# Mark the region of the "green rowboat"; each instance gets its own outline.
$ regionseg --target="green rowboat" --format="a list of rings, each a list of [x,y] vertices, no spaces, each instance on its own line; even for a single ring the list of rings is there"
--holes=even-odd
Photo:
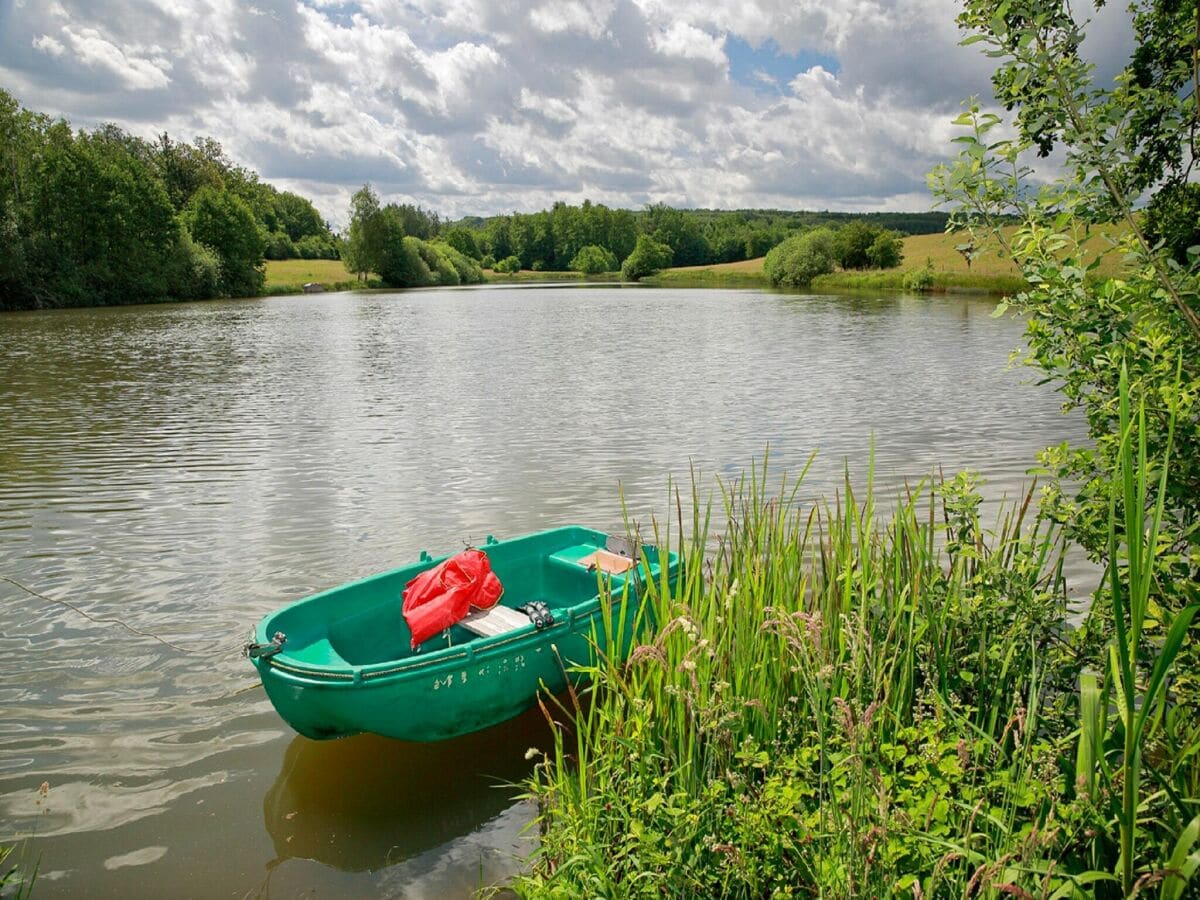
[[[505,590],[497,608],[472,615],[413,650],[401,606],[405,585],[418,574],[442,562],[423,553],[419,562],[319,593],[286,606],[264,617],[256,626],[247,651],[277,712],[298,732],[316,740],[368,732],[402,740],[435,741],[479,731],[518,715],[535,703],[539,691],[558,692],[566,687],[570,668],[594,662],[596,650],[626,657],[638,631],[651,620],[646,595],[673,582],[678,574],[678,555],[644,546],[635,549],[598,531],[574,525],[499,542],[490,537],[483,549]],[[516,607],[542,602],[552,615],[552,625],[538,614],[539,624]]]

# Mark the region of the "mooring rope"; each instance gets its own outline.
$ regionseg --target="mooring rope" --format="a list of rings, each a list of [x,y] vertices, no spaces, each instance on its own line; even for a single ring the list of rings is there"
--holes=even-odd
[[[185,648],[156,634],[137,628],[118,618],[98,618],[67,600],[48,596],[37,591],[8,576],[0,575],[0,579],[11,584],[30,595],[47,602],[65,607],[86,619],[100,626],[116,625],[139,637],[148,638],[180,653],[191,655],[209,655],[212,651]]]

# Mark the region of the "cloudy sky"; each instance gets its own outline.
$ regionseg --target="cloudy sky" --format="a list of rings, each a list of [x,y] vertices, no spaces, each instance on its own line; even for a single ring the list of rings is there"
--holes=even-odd
[[[559,199],[637,208],[649,202],[717,208],[760,207],[854,210],[929,209],[924,173],[950,153],[951,120],[971,93],[987,97],[991,63],[975,48],[960,48],[953,0],[545,0],[359,0],[0,0],[0,84],[26,105],[88,127],[111,120],[144,137],[165,130],[177,138],[216,137],[231,157],[276,185],[306,194],[334,223],[344,223],[349,193],[367,181],[386,199],[420,204],[450,217],[542,209]],[[1089,55],[1110,72],[1129,56],[1128,16],[1119,3],[1098,15],[1089,40]]]

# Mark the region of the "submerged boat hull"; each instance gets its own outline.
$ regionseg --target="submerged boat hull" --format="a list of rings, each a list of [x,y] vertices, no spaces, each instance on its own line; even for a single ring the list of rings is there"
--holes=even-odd
[[[593,663],[597,651],[625,656],[641,628],[651,624],[646,596],[669,585],[679,566],[675,555],[643,547],[640,560],[624,573],[608,574],[588,569],[589,556],[607,545],[607,535],[575,526],[490,544],[483,548],[506,589],[501,602],[511,608],[536,599],[547,604],[555,623],[539,631],[530,623],[494,637],[479,637],[459,625],[412,653],[400,606],[404,583],[442,560],[432,558],[301,600],[263,618],[255,628],[255,642],[266,645],[277,632],[285,635],[282,651],[252,659],[276,711],[298,732],[313,739],[328,739],[366,731],[403,740],[434,741],[478,731],[512,718],[535,703],[539,691],[557,692],[565,688],[572,669]]]

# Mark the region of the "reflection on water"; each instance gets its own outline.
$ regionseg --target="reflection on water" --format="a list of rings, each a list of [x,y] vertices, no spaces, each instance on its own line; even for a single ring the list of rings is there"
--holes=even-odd
[[[1022,330],[979,298],[838,297],[618,288],[503,289],[491,287],[0,315],[0,573],[103,619],[116,617],[190,650],[180,653],[0,583],[0,839],[36,832],[43,863],[38,895],[142,896],[168,885],[203,885],[202,893],[240,895],[268,884],[273,893],[442,895],[511,869],[529,811],[491,783],[526,775],[525,749],[545,738],[536,714],[458,744],[416,748],[367,738],[321,746],[295,738],[273,712],[237,649],[252,621],[289,599],[493,535],[503,538],[568,522],[620,529],[619,485],[636,520],[667,513],[667,477],[687,479],[692,463],[708,478],[740,472],[770,444],[774,466],[796,472],[818,447],[806,494],[828,493],[838,485],[846,457],[861,472],[873,437],[882,494],[942,467],[981,469],[992,499],[1020,490],[1037,449],[1084,434],[1080,421],[1060,416],[1058,397],[1005,366]]]
[[[348,871],[374,870],[415,857],[479,828],[511,806],[521,791],[520,782],[531,774],[534,762],[525,758],[528,748],[550,749],[550,731],[540,710],[534,708],[515,719],[483,732],[433,744],[408,743],[365,735],[337,741],[317,742],[296,735],[286,749],[278,777],[263,801],[263,816],[278,859],[307,858]]]

